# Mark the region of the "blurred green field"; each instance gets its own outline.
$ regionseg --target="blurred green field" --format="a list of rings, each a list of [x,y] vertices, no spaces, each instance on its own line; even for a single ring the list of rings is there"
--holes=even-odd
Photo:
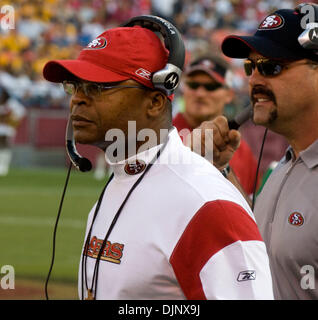
[[[12,169],[7,177],[0,177],[0,268],[4,265],[12,265],[15,269],[15,279],[25,280],[44,285],[51,261],[53,232],[56,216],[66,177],[67,169]],[[55,263],[49,286],[58,283],[68,284],[72,287],[76,288],[77,275],[87,216],[103,188],[105,181],[98,181],[94,178],[92,173],[82,173],[72,169],[69,185],[65,198],[57,235]]]

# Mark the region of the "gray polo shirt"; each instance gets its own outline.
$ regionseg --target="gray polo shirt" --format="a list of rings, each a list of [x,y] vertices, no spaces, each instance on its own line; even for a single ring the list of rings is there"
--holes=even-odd
[[[261,193],[256,200],[255,215],[259,228],[267,247],[272,274],[274,293],[275,299],[318,299],[318,139],[300,154],[296,160],[292,148],[288,148],[285,156],[280,162],[267,181]]]

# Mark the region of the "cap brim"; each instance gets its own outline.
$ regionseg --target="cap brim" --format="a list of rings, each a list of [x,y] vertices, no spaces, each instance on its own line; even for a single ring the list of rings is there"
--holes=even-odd
[[[187,70],[186,69],[185,75],[189,75],[194,72],[199,71],[207,73],[208,75],[216,81],[222,84],[225,84],[225,78],[223,77],[219,74],[208,68],[204,68],[204,66],[200,65],[202,66],[195,67],[197,66],[191,67]]]
[[[297,55],[291,51],[287,49],[280,46],[276,43],[264,37],[252,36],[229,36],[224,39],[221,47],[224,54],[231,58],[247,58],[252,50],[253,50],[267,58],[286,59],[299,59]]]
[[[83,80],[95,82],[117,82],[127,80],[129,77],[126,75],[121,75],[100,67],[90,62],[83,60],[51,60],[44,66],[43,73],[44,78],[49,81],[59,83],[65,80],[69,80],[74,79],[74,76]]]
[[[104,68],[99,67],[94,64],[87,61],[81,60],[54,60],[47,62],[43,69],[43,75],[46,80],[57,83],[61,83],[65,80],[74,80],[74,77],[78,78],[82,80],[94,82],[118,82],[130,79],[129,75],[121,75]],[[167,97],[171,102],[174,98],[174,94]],[[149,85],[140,81],[140,79],[138,79],[139,82],[149,87]]]

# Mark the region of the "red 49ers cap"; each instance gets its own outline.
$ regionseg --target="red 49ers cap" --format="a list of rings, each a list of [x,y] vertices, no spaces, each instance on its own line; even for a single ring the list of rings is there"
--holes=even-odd
[[[145,28],[138,26],[132,27],[120,27],[108,30],[104,32],[82,49],[77,59],[73,60],[52,60],[45,64],[43,71],[43,75],[46,80],[53,82],[62,82],[66,80],[74,79],[74,76],[83,80],[94,82],[116,82],[133,79],[147,87],[154,88],[151,79],[153,73],[164,68],[167,62],[169,53],[155,33]]]
[[[242,36],[230,35],[223,40],[222,46],[222,50],[225,55],[232,58],[247,58],[252,49],[265,57],[269,58],[280,59],[293,60],[308,59],[318,61],[318,55],[315,54],[313,50],[309,50],[302,47],[298,41],[298,37],[304,30],[301,23],[303,16],[295,10],[289,9],[282,9],[274,12],[263,19],[256,32],[253,36]]]

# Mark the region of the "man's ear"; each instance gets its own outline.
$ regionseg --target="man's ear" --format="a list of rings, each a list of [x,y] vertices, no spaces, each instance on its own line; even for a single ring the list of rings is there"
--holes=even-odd
[[[148,104],[147,111],[147,115],[152,118],[155,118],[161,115],[165,112],[166,108],[167,96],[163,93],[160,91],[152,91],[150,92],[149,93],[149,97],[150,103]]]

